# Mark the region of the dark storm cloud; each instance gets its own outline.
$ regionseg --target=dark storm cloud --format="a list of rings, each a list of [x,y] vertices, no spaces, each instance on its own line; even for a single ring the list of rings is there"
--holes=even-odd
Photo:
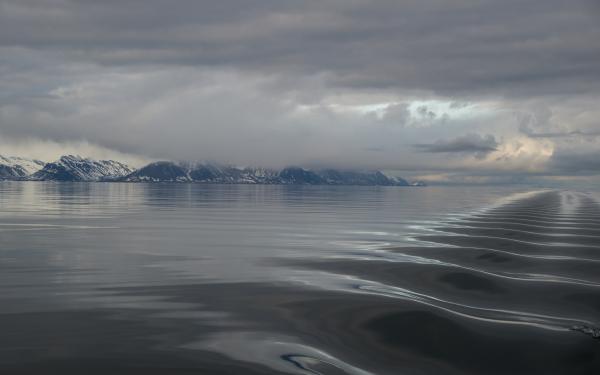
[[[549,164],[550,169],[549,170],[558,175],[585,174],[599,175],[600,171],[600,150],[596,149],[588,152],[578,151],[560,151],[553,154]]]
[[[584,137],[600,137],[600,130],[596,131],[585,131],[577,129],[577,130],[564,131],[542,132],[536,132],[526,126],[521,126],[519,129],[521,132],[531,138],[561,138]]]
[[[493,135],[487,135],[483,136],[478,134],[468,134],[460,137],[447,140],[439,140],[433,143],[427,144],[418,144],[414,146],[420,150],[420,151],[432,153],[469,153],[481,155],[484,155],[497,150],[499,144]]]
[[[329,73],[329,84],[337,87],[430,90],[449,95],[482,93],[519,94],[580,93],[598,89],[600,73],[600,25],[597,21],[600,14],[592,1],[541,0],[537,1],[508,0],[504,1],[386,0],[310,0],[284,1],[278,0],[160,1],[156,0],[136,1],[3,0],[0,4],[0,45],[45,50],[60,50],[74,59],[112,65],[176,64],[206,66],[223,66],[291,75],[299,79],[306,75]]]

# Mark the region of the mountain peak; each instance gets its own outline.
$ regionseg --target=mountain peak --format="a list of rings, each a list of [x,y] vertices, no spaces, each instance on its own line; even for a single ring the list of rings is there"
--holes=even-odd
[[[20,179],[28,176],[43,168],[45,164],[43,161],[38,160],[12,156],[4,156],[0,155],[0,179]]]
[[[62,161],[87,161],[92,160],[89,158],[85,158],[79,155],[67,154],[68,155],[63,155],[57,160]]]
[[[133,182],[186,182],[191,181],[187,169],[173,162],[165,161],[156,161],[158,162],[153,162],[121,178],[122,181]]]
[[[120,162],[111,160],[95,160],[88,158],[83,158],[78,155],[63,155],[56,162],[48,163],[42,169],[32,175],[33,180],[77,181],[102,181],[115,179],[124,176],[133,172],[132,168]]]

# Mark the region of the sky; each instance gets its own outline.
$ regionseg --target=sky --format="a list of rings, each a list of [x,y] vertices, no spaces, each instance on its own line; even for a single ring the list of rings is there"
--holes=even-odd
[[[0,0],[0,154],[32,157],[50,161],[65,153],[123,160],[138,166],[149,160],[203,160],[235,165],[329,167],[388,170],[433,182],[511,182],[529,180],[594,180],[600,175],[600,1],[596,0],[191,0]]]

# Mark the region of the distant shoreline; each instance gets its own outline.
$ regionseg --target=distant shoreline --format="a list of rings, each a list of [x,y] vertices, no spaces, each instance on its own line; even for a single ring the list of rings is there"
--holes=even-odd
[[[74,180],[70,181],[52,180],[15,179],[14,179],[0,179],[0,183],[21,182],[42,183],[65,184],[129,184],[168,185],[198,185],[233,186],[291,186],[314,187],[387,187],[392,188],[396,187],[403,188],[415,188],[430,187],[430,185],[361,185],[339,184],[310,184],[290,183],[286,184],[280,183],[251,183],[235,182],[231,183],[223,182],[186,181],[127,181],[89,180]],[[451,186],[455,185],[447,185]]]
[[[378,170],[336,169],[331,168],[307,169],[296,166],[290,166],[280,169],[227,166],[202,162],[181,162],[165,161],[153,162],[138,169],[114,160],[96,160],[73,155],[64,155],[57,161],[48,163],[17,157],[1,157],[0,162],[0,179],[7,180],[86,182],[124,182],[230,184],[255,185],[311,185],[334,186],[426,186],[422,181],[409,182],[401,177],[388,175]]]

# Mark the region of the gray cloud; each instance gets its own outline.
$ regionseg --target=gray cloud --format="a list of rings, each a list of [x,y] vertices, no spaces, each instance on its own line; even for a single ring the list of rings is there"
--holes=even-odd
[[[578,151],[560,151],[555,153],[550,160],[550,170],[551,170],[560,175],[581,174],[598,174],[600,171],[600,150],[595,150],[587,152]]]
[[[471,1],[461,0],[285,0],[164,1],[160,0],[0,0],[0,144],[80,144],[153,158],[209,159],[240,164],[322,164],[422,170],[473,171],[496,173],[567,173],[577,158],[593,158],[600,147],[597,104],[600,99],[600,9],[594,0]],[[599,173],[592,162],[584,173]],[[486,157],[494,150],[501,155],[493,161]]]
[[[44,1],[3,0],[0,15],[0,46],[59,51],[71,59],[118,66],[160,64],[207,66],[226,66],[298,77],[327,73],[330,85],[351,88],[364,88],[432,90],[443,94],[508,93],[512,95],[582,93],[598,90],[600,68],[597,63],[600,59],[598,12],[591,2],[582,0],[566,2],[559,0],[529,1],[509,0],[501,2],[488,0],[470,1],[455,0],[395,1],[332,0],[314,1],[241,0],[201,1],[179,0],[174,3],[155,0],[137,1],[48,0]]]
[[[567,131],[541,132],[536,132],[529,128],[530,127],[522,126],[518,129],[524,134],[531,138],[559,138],[582,137],[596,137],[600,136],[600,130],[596,131],[584,131],[579,129]]]
[[[439,140],[433,143],[425,144],[416,144],[415,147],[424,152],[435,153],[460,153],[475,154],[479,156],[483,156],[498,149],[499,144],[493,135],[469,134],[448,140]]]

